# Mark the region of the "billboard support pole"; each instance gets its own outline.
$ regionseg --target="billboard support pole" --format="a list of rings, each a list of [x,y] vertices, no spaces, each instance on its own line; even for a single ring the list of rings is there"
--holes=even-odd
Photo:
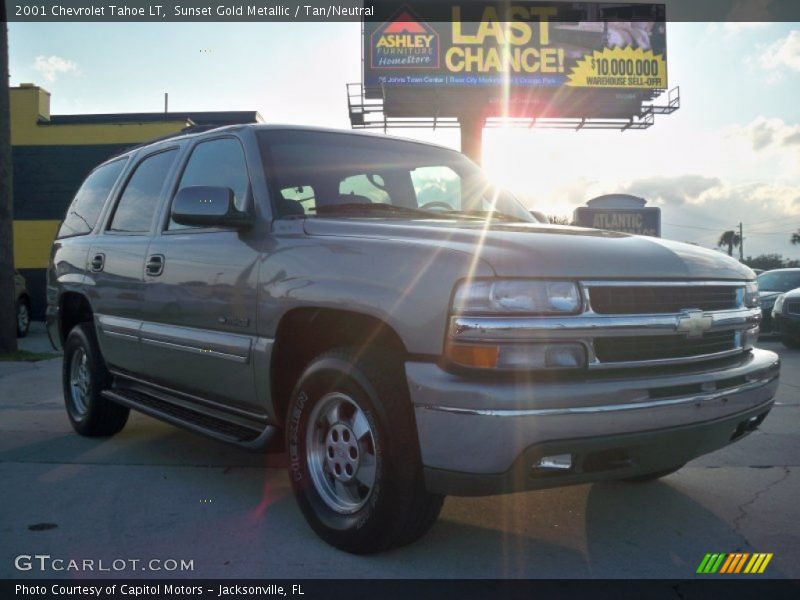
[[[481,164],[482,154],[482,136],[485,120],[480,114],[472,113],[464,113],[458,116],[461,136],[461,152],[478,164]]]

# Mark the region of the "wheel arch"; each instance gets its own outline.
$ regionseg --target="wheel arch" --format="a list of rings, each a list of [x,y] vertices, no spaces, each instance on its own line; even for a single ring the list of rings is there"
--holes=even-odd
[[[277,326],[270,362],[270,393],[274,414],[279,424],[283,425],[292,390],[304,369],[314,357],[336,347],[357,347],[366,352],[373,348],[389,350],[401,357],[407,356],[408,351],[399,334],[385,320],[362,312],[327,308],[305,307],[293,309],[284,314]]]

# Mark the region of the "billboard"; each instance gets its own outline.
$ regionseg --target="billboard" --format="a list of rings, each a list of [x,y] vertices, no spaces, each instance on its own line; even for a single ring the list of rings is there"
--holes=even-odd
[[[456,93],[465,92],[491,98],[538,92],[553,94],[586,91],[651,92],[668,88],[666,48],[665,8],[663,4],[563,2],[455,2],[446,3],[422,2],[393,5],[392,12],[364,23],[364,85],[369,90],[380,89],[383,94],[404,90],[423,92],[427,89]]]
[[[608,230],[639,235],[643,235],[657,237],[661,237],[661,215],[659,207],[625,208],[604,208],[578,207],[574,213],[574,225],[591,228]]]

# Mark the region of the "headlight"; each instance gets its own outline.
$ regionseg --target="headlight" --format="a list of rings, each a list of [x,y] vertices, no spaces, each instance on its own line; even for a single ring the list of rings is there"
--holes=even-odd
[[[778,314],[782,313],[785,297],[786,296],[782,294],[776,299],[772,309],[773,314]]]
[[[747,283],[745,289],[744,302],[744,306],[750,308],[755,308],[759,307],[758,284],[755,280]]]
[[[568,281],[509,280],[465,281],[456,288],[453,298],[452,315],[491,316],[548,316],[576,314],[582,310],[581,294],[577,282]],[[587,351],[581,342],[553,341],[505,342],[489,339],[467,343],[451,338],[445,346],[445,357],[451,364],[472,368],[517,371],[542,370],[581,369],[587,366]]]
[[[535,314],[540,315],[577,313],[581,307],[581,298],[577,283],[568,281],[502,280],[481,280],[463,282],[454,293],[453,312],[457,314],[478,314],[482,313],[505,314]]]

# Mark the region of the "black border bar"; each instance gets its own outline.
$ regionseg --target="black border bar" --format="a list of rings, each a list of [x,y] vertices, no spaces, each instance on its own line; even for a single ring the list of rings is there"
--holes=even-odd
[[[383,21],[404,5],[417,3],[424,5],[427,20],[445,22],[450,21],[454,4],[467,13],[477,7],[493,5],[501,10],[514,2],[510,0],[391,0],[4,0],[8,22],[306,22]],[[667,20],[671,22],[796,22],[800,21],[800,0],[655,0],[666,7]],[[534,1],[520,0],[520,4],[553,6],[570,0]],[[627,3],[605,0],[599,4],[619,6]]]

